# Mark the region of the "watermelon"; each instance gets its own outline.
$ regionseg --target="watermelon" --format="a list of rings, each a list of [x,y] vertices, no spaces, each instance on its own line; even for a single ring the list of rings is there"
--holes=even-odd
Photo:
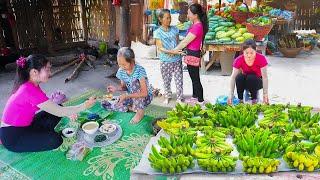
[[[215,32],[217,32],[223,30],[225,28],[222,26],[218,26],[220,27],[215,28]]]
[[[219,42],[222,43],[227,43],[232,41],[231,38],[227,37],[226,37],[219,39]]]

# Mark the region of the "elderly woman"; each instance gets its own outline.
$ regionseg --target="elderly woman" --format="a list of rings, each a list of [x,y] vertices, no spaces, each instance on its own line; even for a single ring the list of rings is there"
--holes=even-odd
[[[118,104],[132,107],[130,109],[136,113],[130,122],[135,124],[141,121],[144,116],[144,110],[151,102],[153,98],[152,93],[152,89],[148,82],[147,74],[144,68],[135,62],[135,55],[132,49],[127,47],[122,47],[118,52],[117,58],[119,69],[116,76],[121,82],[119,86],[117,87],[111,85],[107,87],[108,91],[112,93],[118,91],[127,91],[127,94],[123,94],[120,96]]]
[[[236,83],[238,97],[240,100],[240,102],[243,102],[243,98],[244,90],[248,90],[250,92],[252,101],[253,104],[257,103],[257,95],[259,90],[263,88],[263,103],[269,103],[268,92],[268,84],[267,67],[268,63],[266,57],[261,54],[256,52],[256,44],[254,40],[246,40],[242,46],[243,54],[236,58],[233,65],[233,71],[231,76],[230,89],[230,95],[228,100],[228,104],[232,104],[232,100],[234,96],[234,88]]]

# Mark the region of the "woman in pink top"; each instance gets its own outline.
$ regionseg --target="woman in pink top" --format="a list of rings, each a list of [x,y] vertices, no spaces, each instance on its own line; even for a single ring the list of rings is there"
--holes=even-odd
[[[203,44],[204,40],[204,36],[208,30],[208,25],[206,12],[205,12],[200,4],[192,4],[188,10],[188,16],[189,20],[193,23],[189,30],[188,29],[187,35],[184,40],[180,42],[178,46],[171,52],[174,53],[179,53],[185,54],[181,50],[186,47],[186,56],[184,57],[184,61],[187,65],[188,70],[191,80],[192,80],[193,92],[192,98],[186,100],[186,102],[195,103],[195,102],[203,104],[204,100],[203,93],[203,88],[200,79],[199,66],[200,68],[201,51]]]
[[[62,139],[60,135],[54,131],[54,128],[63,116],[75,117],[76,113],[91,107],[95,103],[95,99],[91,98],[83,104],[77,106],[63,107],[58,105],[50,100],[42,90],[38,84],[48,82],[51,71],[51,66],[49,61],[42,55],[31,55],[26,58],[22,57],[17,60],[17,75],[14,87],[13,92],[5,106],[1,120],[0,136],[2,143],[9,151],[18,152],[33,152],[51,150],[59,147],[62,143]]]
[[[242,46],[243,54],[235,59],[233,66],[233,71],[231,77],[230,90],[230,95],[228,101],[230,105],[234,96],[234,87],[236,83],[238,97],[240,100],[240,102],[243,102],[243,98],[244,90],[248,90],[250,92],[252,101],[253,104],[257,103],[257,92],[263,87],[263,103],[269,103],[268,92],[268,84],[267,67],[268,63],[265,56],[261,54],[256,52],[256,44],[254,40],[246,40]]]

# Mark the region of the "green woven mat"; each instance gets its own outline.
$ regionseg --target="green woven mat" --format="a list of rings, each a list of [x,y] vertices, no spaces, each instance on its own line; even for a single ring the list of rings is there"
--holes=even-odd
[[[124,180],[130,178],[130,172],[139,162],[146,145],[149,141],[152,131],[150,123],[154,117],[163,117],[169,109],[158,106],[150,105],[146,111],[146,115],[142,121],[137,125],[133,125],[129,123],[134,114],[132,113],[113,113],[109,118],[120,124],[123,130],[123,135],[121,139],[115,143],[104,148],[94,148],[92,152],[82,161],[70,161],[65,158],[65,154],[71,144],[73,144],[75,140],[71,139],[64,139],[64,143],[57,149],[52,151],[35,153],[15,153],[7,151],[4,147],[0,145],[0,179],[115,179]],[[80,103],[92,95],[101,95],[102,91],[91,90],[78,97],[69,100],[65,105],[75,105]],[[89,111],[100,112],[100,106],[96,106]]]

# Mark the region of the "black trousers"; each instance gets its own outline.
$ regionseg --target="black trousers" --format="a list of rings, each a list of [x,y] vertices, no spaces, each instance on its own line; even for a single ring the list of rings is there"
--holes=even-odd
[[[244,100],[243,99],[244,90],[248,90],[250,92],[252,100],[253,99],[257,99],[257,93],[261,88],[262,90],[262,79],[261,77],[257,77],[255,74],[251,74],[245,75],[241,73],[236,77],[236,84],[238,97],[240,100]]]
[[[62,144],[63,140],[60,134],[59,134],[54,131],[54,127],[57,125],[61,118],[50,114],[46,112],[42,111],[35,115],[34,119],[31,125],[26,127],[12,127],[14,126],[0,128],[0,136],[3,146],[10,151],[17,152],[35,152],[51,150],[58,148]]]
[[[193,94],[192,96],[193,98],[197,98],[199,102],[203,102],[204,101],[203,94],[203,89],[200,78],[200,68],[195,66],[187,65],[187,67],[190,77],[192,81],[193,90]],[[195,51],[187,49],[187,55],[195,56],[196,57],[200,58],[201,56],[201,51]]]

